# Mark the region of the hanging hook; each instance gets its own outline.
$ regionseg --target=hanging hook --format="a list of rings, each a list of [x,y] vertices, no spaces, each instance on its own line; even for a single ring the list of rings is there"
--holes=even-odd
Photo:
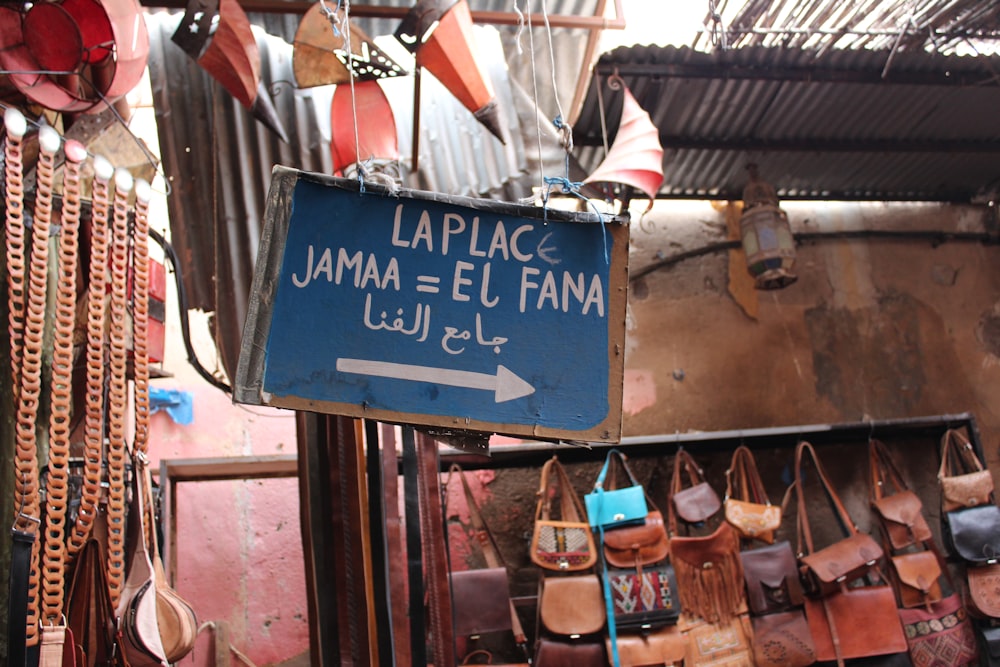
[[[626,85],[624,80],[620,74],[619,69],[615,67],[612,74],[608,77],[607,81],[608,87],[612,90],[616,91],[625,89]]]

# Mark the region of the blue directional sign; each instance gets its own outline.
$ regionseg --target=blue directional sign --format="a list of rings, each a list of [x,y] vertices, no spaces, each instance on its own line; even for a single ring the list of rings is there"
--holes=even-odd
[[[543,438],[613,441],[620,439],[627,274],[628,226],[622,218],[408,190],[389,192],[378,186],[275,166],[234,389],[234,401],[415,424]]]

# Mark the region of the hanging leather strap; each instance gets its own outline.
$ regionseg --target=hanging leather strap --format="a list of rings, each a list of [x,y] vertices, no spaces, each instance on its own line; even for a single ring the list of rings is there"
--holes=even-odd
[[[36,542],[34,534],[15,530],[11,532],[12,542],[9,578],[8,615],[7,633],[8,641],[8,664],[12,667],[23,667],[26,662],[25,639],[27,632],[28,583],[30,574],[32,545]]]
[[[99,156],[94,161],[95,177],[92,184],[92,208],[90,234],[91,242],[87,307],[86,388],[84,426],[84,468],[80,503],[75,524],[69,532],[68,552],[72,557],[81,550],[86,542],[97,514],[100,500],[105,434],[104,395],[107,304],[106,295],[109,240],[109,182],[113,172],[111,164]]]
[[[437,443],[427,435],[418,432],[416,439],[416,449],[418,464],[418,498],[420,505],[419,519],[421,525],[423,556],[426,568],[427,594],[430,632],[433,642],[432,653],[435,665],[451,665],[456,664],[447,553],[447,543],[444,528],[439,471],[439,456]]]
[[[579,497],[574,490],[568,475],[555,455],[543,465],[540,478],[535,520],[559,520],[569,522],[582,522],[586,516],[586,511]],[[553,511],[553,498],[558,498],[558,519]]]
[[[984,471],[985,469],[968,438],[962,433],[955,429],[949,429],[942,435],[941,446],[941,462],[938,474],[939,478]]]
[[[907,490],[907,486],[884,444],[880,441],[873,438],[869,440],[868,450],[869,454],[869,465],[871,477],[869,489],[871,504],[875,503],[888,495],[892,495]],[[887,489],[891,490],[888,494]]]
[[[128,247],[128,197],[133,185],[131,174],[120,168],[115,174],[111,255],[110,349],[109,368],[110,373],[108,399],[108,467],[109,489],[108,518],[108,585],[113,607],[117,610],[124,583],[125,566],[126,518],[126,470],[128,456],[125,429],[125,417],[127,409],[126,380],[126,330]]]
[[[726,471],[726,487],[725,498],[730,498],[767,505],[771,504],[762,481],[756,461],[750,449],[744,445],[740,445],[733,453],[730,466]]]
[[[676,453],[672,473],[671,482],[669,487],[667,503],[668,507],[668,536],[678,535],[678,523],[676,509],[673,500],[674,496],[684,488],[684,474],[688,479],[688,485],[693,486],[705,481],[703,469],[698,466],[694,458],[681,446]]]
[[[819,479],[829,502],[846,537],[849,537],[859,532],[836,491],[830,481],[821,463],[813,446],[805,441],[800,441],[796,447],[795,456],[795,479],[794,483],[797,505],[797,523],[798,531],[797,554],[810,554],[814,552],[814,545],[811,532],[804,495],[803,474],[803,466],[806,453],[810,456]]]
[[[22,114],[15,109],[8,109],[4,115],[5,137],[5,241],[8,299],[8,327],[13,391],[15,400],[19,397],[23,338],[25,302],[25,233],[23,215],[24,202],[22,142],[26,129],[26,122]]]

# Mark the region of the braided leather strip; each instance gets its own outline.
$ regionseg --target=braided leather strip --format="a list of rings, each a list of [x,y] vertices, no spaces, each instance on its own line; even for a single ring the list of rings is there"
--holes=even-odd
[[[16,401],[19,392],[22,340],[24,321],[24,306],[25,296],[24,289],[25,267],[24,247],[22,134],[8,123],[6,127],[5,162],[5,187],[6,221],[5,229],[9,320],[8,322],[12,378]]]
[[[81,502],[74,527],[70,531],[68,548],[71,555],[78,553],[86,542],[98,510],[103,456],[104,432],[104,370],[106,309],[106,293],[109,235],[109,178],[95,163],[95,176],[92,187],[91,251],[89,274],[89,290],[87,306],[86,391],[84,434],[84,470]],[[105,163],[110,174],[110,164]]]
[[[46,298],[49,232],[51,219],[55,151],[47,150],[47,141],[39,141],[41,149],[36,169],[37,179],[26,302],[21,374],[21,385],[16,422],[16,465],[15,494],[24,500],[24,507],[14,523],[23,531],[34,533],[37,529],[39,509],[39,497],[37,460],[36,425],[41,387],[41,360],[46,311]],[[27,646],[35,646],[38,641],[39,589],[38,546],[40,541],[36,539],[33,547],[28,595]]]
[[[126,383],[126,290],[128,255],[127,238],[127,199],[130,188],[123,188],[118,177],[115,189],[111,252],[111,280],[112,284],[110,310],[110,384],[107,409],[109,438],[108,451],[109,499],[108,516],[108,576],[109,592],[113,606],[117,608],[124,581],[126,525],[125,521],[126,465],[125,416],[127,408]]]
[[[70,426],[72,406],[73,342],[75,320],[78,237],[81,204],[80,197],[80,164],[87,154],[84,147],[77,141],[67,141],[65,146],[64,189],[61,232],[59,241],[54,334],[50,390],[49,444],[44,532],[44,550],[42,554],[42,620],[47,625],[59,625],[64,606],[65,568],[67,554],[65,541],[66,515],[69,491]]]
[[[134,452],[145,454],[148,449],[149,418],[150,414],[149,385],[148,326],[149,259],[148,246],[148,185],[143,181],[137,181],[133,237],[133,352],[134,374],[135,426]]]

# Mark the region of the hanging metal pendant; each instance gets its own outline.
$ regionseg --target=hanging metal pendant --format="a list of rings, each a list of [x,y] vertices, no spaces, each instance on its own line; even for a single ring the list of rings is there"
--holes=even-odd
[[[376,162],[394,161],[399,159],[397,130],[392,109],[378,81],[372,80],[339,85],[334,92],[331,107],[331,154],[335,174],[360,161],[364,162],[370,159]],[[357,119],[357,133],[355,133],[355,119]]]

